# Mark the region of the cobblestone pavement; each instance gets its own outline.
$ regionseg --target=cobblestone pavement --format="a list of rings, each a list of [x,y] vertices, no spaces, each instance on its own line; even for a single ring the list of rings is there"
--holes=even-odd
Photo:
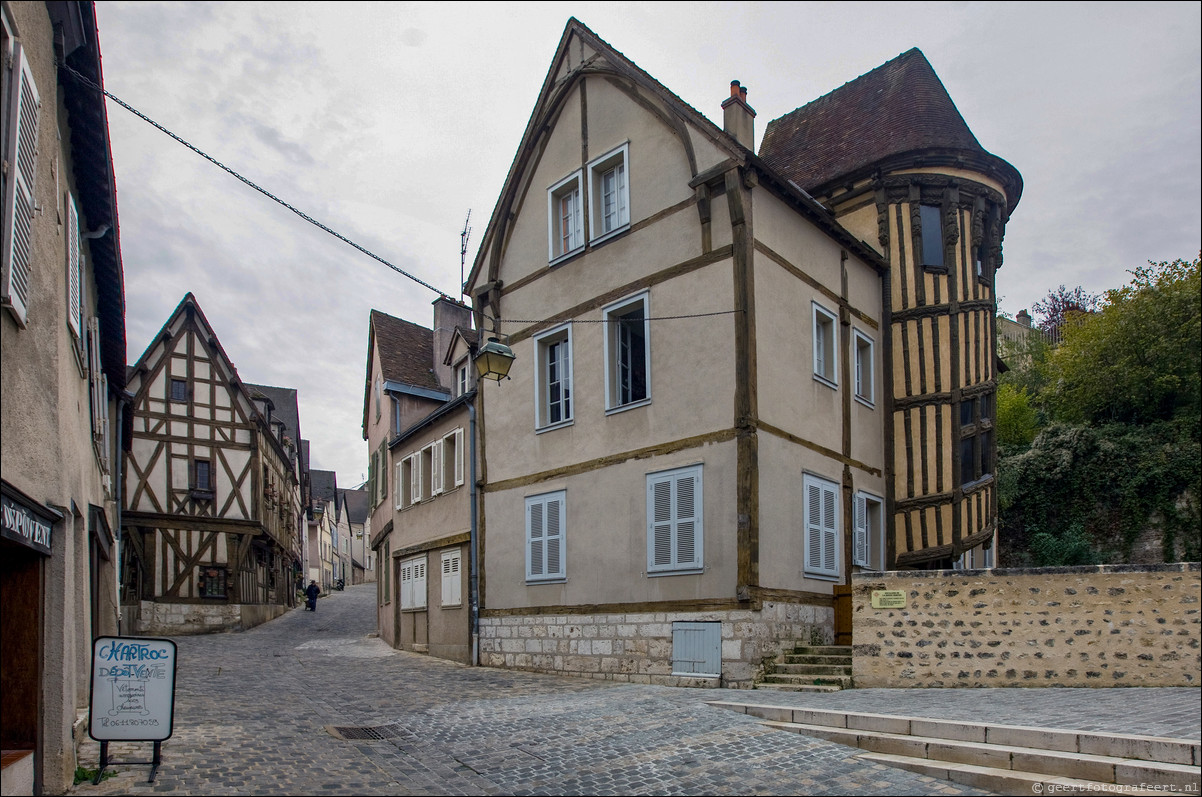
[[[836,705],[830,698],[863,702],[846,707],[881,712],[922,714],[921,702],[934,709],[951,690],[870,690],[821,696],[656,687],[469,667],[395,650],[373,637],[375,585],[363,585],[321,599],[316,614],[297,610],[247,632],[180,638],[174,735],[163,744],[163,762],[155,784],[146,784],[149,766],[114,765],[117,775],[96,786],[80,783],[71,794],[517,794],[733,794],[983,794],[967,787],[857,760],[853,749],[764,726],[751,717],[705,705],[705,700],[747,698],[759,702]],[[1154,713],[1193,711],[1194,739],[1198,728],[1198,690],[1094,690],[1074,705],[1084,719],[1098,705],[1119,724],[1124,704],[1129,718],[1149,705],[1142,695],[1157,693]],[[996,696],[1007,718],[1038,708],[1053,726],[1083,725],[1045,701],[1006,701],[1003,690],[979,690],[981,702],[953,701],[947,704],[976,718],[991,714]],[[111,743],[110,756],[118,761],[149,759],[151,744]],[[373,728],[378,739],[342,740],[326,728]],[[80,765],[96,767],[100,746],[89,740],[82,749]],[[1058,700],[1081,690],[1031,690]]]

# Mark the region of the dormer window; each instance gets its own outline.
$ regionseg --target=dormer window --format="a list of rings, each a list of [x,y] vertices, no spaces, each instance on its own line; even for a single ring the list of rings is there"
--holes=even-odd
[[[629,225],[629,190],[627,176],[628,144],[624,144],[590,163],[589,168],[590,202],[590,226],[591,240],[595,241],[626,229]]]
[[[549,261],[553,262],[572,254],[584,246],[582,197],[581,190],[582,174],[578,171],[551,187],[548,193],[550,237]]]

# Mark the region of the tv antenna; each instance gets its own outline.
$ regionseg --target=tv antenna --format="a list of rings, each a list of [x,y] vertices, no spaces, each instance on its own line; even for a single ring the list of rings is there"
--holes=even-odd
[[[461,233],[461,295],[466,287],[464,272],[466,260],[466,255],[471,232],[470,221],[471,209],[469,209],[465,221],[464,227]]]

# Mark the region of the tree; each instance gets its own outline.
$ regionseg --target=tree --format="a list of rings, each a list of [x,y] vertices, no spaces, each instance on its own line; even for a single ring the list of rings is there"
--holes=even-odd
[[[1002,451],[1024,450],[1030,447],[1040,427],[1037,411],[1031,404],[1031,395],[1027,388],[1004,382],[998,386],[995,428],[998,447]]]
[[[1106,292],[1102,310],[1064,328],[1064,339],[1048,361],[1050,388],[1048,400],[1057,417],[1072,422],[1101,423],[1109,422],[1142,423],[1165,420],[1182,415],[1197,417],[1202,409],[1202,282],[1199,275],[1202,256],[1191,263],[1183,260],[1150,264],[1132,272],[1133,280],[1125,287]]]
[[[1057,289],[1050,292],[1046,298],[1034,304],[1033,309],[1041,318],[1038,324],[1038,328],[1050,334],[1054,339],[1058,339],[1067,323],[1096,310],[1099,304],[1099,298],[1086,292],[1080,285],[1069,292],[1063,284]]]

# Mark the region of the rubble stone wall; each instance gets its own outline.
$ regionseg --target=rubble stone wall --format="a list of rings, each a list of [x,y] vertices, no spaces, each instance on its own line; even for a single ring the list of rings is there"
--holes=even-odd
[[[1202,667],[1199,563],[957,571],[907,571],[861,574],[853,576],[853,672],[855,687],[972,687],[1199,686]],[[885,589],[904,592],[904,608],[872,608],[872,594]]]

